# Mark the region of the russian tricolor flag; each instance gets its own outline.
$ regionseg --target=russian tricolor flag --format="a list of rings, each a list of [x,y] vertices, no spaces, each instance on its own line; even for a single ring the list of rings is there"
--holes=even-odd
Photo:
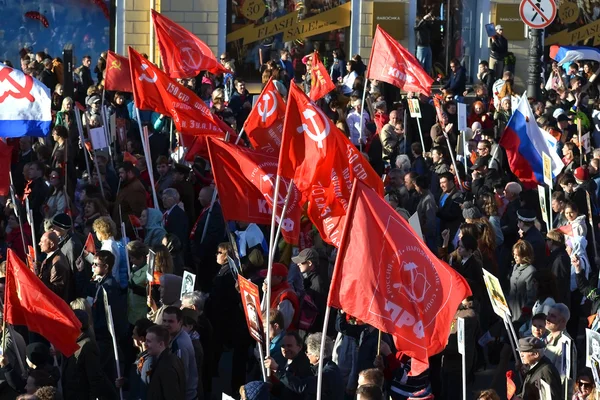
[[[26,75],[22,71],[11,68],[0,62],[0,137],[45,136],[49,133],[52,119],[50,90],[38,80]]]
[[[511,170],[519,179],[526,189],[533,189],[544,184],[543,173],[543,162],[542,153],[549,155],[552,161],[552,172],[553,178],[560,173],[564,166],[555,149],[556,141],[553,137],[538,126],[525,94],[521,99],[508,124],[499,143],[506,151]]]

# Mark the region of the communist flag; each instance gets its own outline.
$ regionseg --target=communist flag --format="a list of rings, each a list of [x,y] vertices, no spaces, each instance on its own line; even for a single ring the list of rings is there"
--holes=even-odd
[[[84,249],[88,252],[95,255],[96,253],[96,247],[94,239],[92,233],[90,232],[87,237],[86,241],[84,245]]]
[[[105,81],[105,90],[131,92],[133,91],[131,81],[129,61],[126,57],[121,56],[109,50],[107,55]]]
[[[172,78],[190,78],[195,77],[202,71],[208,71],[215,74],[230,72],[217,61],[209,47],[192,33],[154,10],[152,10],[152,18],[164,68],[168,76]]]
[[[422,93],[430,96],[433,79],[425,72],[416,58],[406,49],[379,26],[378,26],[375,34],[367,71],[367,79],[374,79],[386,82],[406,91]]]
[[[309,96],[311,100],[315,102],[323,97],[335,89],[335,85],[331,79],[329,74],[325,67],[319,58],[318,53],[315,51],[312,58],[311,85]]]
[[[220,136],[224,135],[219,123],[202,100],[192,91],[170,78],[156,66],[144,58],[140,54],[130,47],[129,54],[131,77],[133,88],[135,106],[140,109],[153,111],[172,117],[177,130],[181,133],[192,135],[211,135]]]
[[[4,313],[5,321],[14,325],[26,325],[30,331],[38,333],[46,338],[55,348],[68,357],[78,350],[77,339],[81,332],[81,324],[67,303],[45,286],[43,282],[31,271],[24,264],[11,249],[7,249],[7,256]]]
[[[10,177],[9,175],[11,162],[12,152],[13,147],[8,145],[2,140],[0,140],[0,196],[8,196],[10,193]]]
[[[296,85],[291,84],[289,94],[278,166],[278,175],[292,180],[309,203],[308,214],[322,236],[328,243],[338,246],[348,205],[354,177],[376,189],[378,193],[383,194],[383,182],[367,161],[358,150],[321,110]]]
[[[270,225],[271,221],[275,183],[277,171],[277,156],[238,146],[211,138],[207,138],[211,165],[220,166],[213,169],[214,178],[219,193],[227,193],[219,198],[225,220],[252,222],[258,224]],[[300,205],[301,195],[296,186],[292,185],[290,197],[283,221],[277,220],[281,225],[282,235],[287,242],[293,244],[297,244],[300,231],[300,222],[302,211]],[[277,197],[277,216],[281,216],[283,206],[286,198],[289,181],[282,179]]]
[[[243,128],[253,147],[262,151],[273,154],[277,154],[281,144],[281,139],[283,128],[283,121],[285,114],[285,104],[282,97],[277,90],[271,78],[263,89],[256,103],[245,122]]]
[[[462,300],[471,295],[470,287],[462,276],[431,252],[423,241],[406,221],[376,192],[358,180],[354,185],[347,220],[332,279],[327,305],[336,307],[376,328],[393,335],[397,350],[417,360],[421,365],[427,363],[428,358],[442,351],[446,346],[454,316]]]

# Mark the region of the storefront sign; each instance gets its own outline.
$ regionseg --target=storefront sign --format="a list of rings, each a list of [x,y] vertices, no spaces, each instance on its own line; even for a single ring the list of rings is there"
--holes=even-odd
[[[286,42],[305,38],[343,28],[350,26],[350,15],[351,3],[345,3],[343,5],[299,21],[298,18],[298,11],[291,13],[258,26],[252,25],[248,25],[227,35],[227,43],[240,39],[244,39],[243,46],[273,36],[283,33],[283,41]]]
[[[373,4],[372,35],[374,36],[377,26],[377,24],[395,39],[400,40],[404,39],[405,35],[405,3],[375,2]]]
[[[247,19],[252,21],[256,21],[263,17],[265,13],[266,9],[265,4],[263,0],[245,0],[240,10],[242,15]]]
[[[521,18],[519,11],[519,4],[502,4],[494,3],[492,11],[492,22],[496,25],[501,25],[503,28],[503,35],[509,40],[521,41],[525,39],[524,34],[525,30],[525,26]]]
[[[562,24],[569,24],[574,22],[578,19],[579,15],[579,9],[576,3],[564,1],[560,6],[558,12],[558,16]]]
[[[571,45],[594,37],[593,47],[594,46],[600,45],[600,19],[580,28],[570,31],[564,30],[548,37],[544,40],[545,46],[549,46],[553,44],[564,45]]]

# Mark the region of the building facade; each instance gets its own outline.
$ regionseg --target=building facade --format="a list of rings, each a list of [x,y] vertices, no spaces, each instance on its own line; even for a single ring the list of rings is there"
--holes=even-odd
[[[514,54],[517,88],[524,88],[527,71],[528,33],[519,16],[519,0],[262,0],[92,0],[88,2],[73,0],[24,0],[18,3],[0,0],[0,12],[6,16],[0,30],[0,56],[18,65],[19,52],[24,48],[58,56],[66,43],[73,43],[76,60],[89,53],[95,60],[101,51],[111,48],[124,55],[129,45],[149,55],[150,59],[159,63],[159,55],[150,21],[150,9],[155,9],[195,34],[212,48],[215,54],[226,52],[236,60],[236,67],[241,75],[260,81],[259,66],[270,59],[278,59],[281,48],[289,49],[299,57],[318,49],[327,66],[331,61],[331,51],[339,47],[348,55],[360,54],[366,63],[370,55],[374,30],[378,24],[411,51],[416,50],[414,26],[418,16],[430,12],[436,17],[431,46],[435,73],[444,76],[450,59],[458,58],[467,69],[470,79],[476,79],[478,61],[489,58],[487,24],[501,24],[509,41],[509,51]],[[600,21],[600,0],[556,0],[559,10],[557,19],[546,31],[546,37],[554,43],[567,44],[595,44]]]

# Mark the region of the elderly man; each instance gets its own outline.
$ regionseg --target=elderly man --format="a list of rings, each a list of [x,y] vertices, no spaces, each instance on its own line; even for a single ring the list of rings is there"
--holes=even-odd
[[[295,376],[285,369],[285,365],[278,365],[273,358],[267,357],[264,363],[266,368],[272,370],[283,386],[284,386],[294,393],[303,394],[305,399],[311,399],[316,397],[317,389],[317,379],[319,362],[323,362],[323,379],[322,394],[324,399],[333,400],[342,400],[344,397],[344,386],[340,372],[336,363],[332,361],[333,343],[329,337],[325,337],[324,356],[323,360],[320,359],[320,350],[322,338],[322,332],[310,334],[306,341],[306,354],[312,366],[312,371],[313,375],[305,378]]]
[[[396,157],[403,148],[399,149],[398,146],[400,140],[404,136],[399,135],[396,129],[396,125],[398,121],[398,113],[395,109],[389,113],[389,119],[388,123],[384,125],[381,131],[380,136],[381,141],[382,145],[382,160],[388,161],[393,165]]]
[[[563,351],[563,343],[570,341],[571,353],[570,359],[572,363],[572,376],[577,376],[576,371],[573,371],[577,363],[572,361],[577,360],[577,350],[574,341],[566,331],[567,323],[570,318],[570,310],[564,303],[559,303],[551,306],[547,313],[546,322],[546,329],[550,332],[546,339],[546,348],[544,354],[553,364],[557,370],[561,370]],[[568,384],[570,377],[565,378]]]
[[[538,398],[539,389],[541,380],[544,380],[550,387],[551,395],[550,399],[557,399],[561,398],[561,391],[560,376],[558,371],[552,363],[544,354],[545,345],[542,340],[533,337],[519,339],[518,347],[522,364],[529,367],[529,370],[526,372],[522,388],[517,400],[524,400],[532,398]]]
[[[166,188],[162,194],[162,202],[165,210],[163,216],[163,224],[167,232],[175,235],[180,241],[184,249],[186,249],[188,240],[189,230],[189,219],[184,210],[179,205],[180,201],[181,201],[179,192],[173,188]]]
[[[73,293],[71,290],[72,281],[71,276],[71,271],[66,258],[59,250],[59,237],[55,232],[50,231],[43,234],[40,240],[39,244],[41,252],[46,253],[46,258],[41,264],[37,263],[35,272],[43,283],[51,290],[65,301],[69,302]]]
[[[58,235],[60,243],[59,245],[62,253],[66,258],[69,266],[74,273],[76,269],[75,262],[83,250],[83,237],[72,229],[72,219],[66,213],[61,213],[54,216],[52,220],[52,230]]]

